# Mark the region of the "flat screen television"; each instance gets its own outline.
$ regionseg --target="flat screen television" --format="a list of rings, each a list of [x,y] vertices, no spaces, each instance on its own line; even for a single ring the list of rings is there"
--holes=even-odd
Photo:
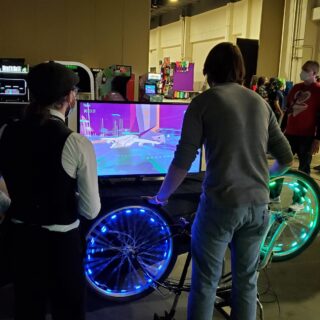
[[[165,175],[173,158],[175,150],[180,138],[182,125],[184,114],[188,106],[187,104],[152,103],[95,101],[78,101],[78,132],[88,138],[93,144],[96,154],[98,169],[98,176],[110,178],[115,177],[146,176],[158,176]],[[200,150],[188,173],[197,173],[200,171],[201,159],[201,153]]]

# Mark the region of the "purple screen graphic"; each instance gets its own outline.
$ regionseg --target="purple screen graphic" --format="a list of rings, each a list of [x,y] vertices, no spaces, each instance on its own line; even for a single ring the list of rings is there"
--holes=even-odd
[[[93,144],[96,155],[98,167],[98,176],[115,176],[148,175],[166,174],[174,155],[175,150],[180,138],[182,125],[184,114],[188,106],[187,104],[157,104],[122,102],[118,103],[102,102],[80,101],[78,109],[78,128],[80,133],[88,138]],[[201,157],[199,152],[189,171],[190,172],[199,172]]]

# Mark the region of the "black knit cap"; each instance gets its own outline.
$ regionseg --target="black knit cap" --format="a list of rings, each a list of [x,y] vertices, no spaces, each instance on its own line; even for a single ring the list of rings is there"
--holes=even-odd
[[[28,75],[27,80],[29,88],[32,101],[41,105],[46,106],[50,105],[57,102],[68,94],[79,81],[79,77],[71,70],[67,68],[63,65],[55,62],[48,62],[39,64],[32,68]]]

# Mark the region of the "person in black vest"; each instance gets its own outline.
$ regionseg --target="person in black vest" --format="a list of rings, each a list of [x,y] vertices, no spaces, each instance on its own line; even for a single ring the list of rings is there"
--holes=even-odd
[[[79,81],[78,75],[61,64],[50,62],[40,64],[31,69],[28,78],[31,101],[22,120],[5,125],[0,130],[0,177],[3,176],[11,199],[11,203],[7,212],[12,222],[12,230],[10,236],[12,247],[12,261],[15,301],[15,320],[45,320],[47,302],[50,303],[52,317],[56,320],[85,320],[85,280],[83,264],[84,249],[79,229],[79,214],[89,219],[95,218],[100,210],[95,154],[92,144],[84,137],[71,131],[65,124],[65,116],[75,107],[77,90],[76,85]]]

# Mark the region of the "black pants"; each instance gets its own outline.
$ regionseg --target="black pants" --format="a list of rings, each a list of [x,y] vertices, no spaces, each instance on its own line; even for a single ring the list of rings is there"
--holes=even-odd
[[[297,154],[299,161],[299,170],[304,172],[309,175],[310,175],[310,167],[312,159],[312,145],[314,138],[315,137],[303,136],[298,136],[288,135],[286,136],[290,144],[293,154]]]
[[[299,164],[299,170],[306,173],[306,174],[310,175],[310,167],[312,159],[312,155],[311,151],[312,145],[314,139],[313,137],[295,136],[287,135],[286,137],[290,144],[293,154],[298,154]],[[292,203],[301,203],[301,199],[304,197],[306,192],[303,190],[307,187],[300,181],[298,181],[299,186],[301,187],[299,192],[294,191]],[[276,185],[270,189],[270,198],[273,199],[279,196],[282,190],[283,183],[283,179],[278,179]]]
[[[48,303],[51,308],[51,312],[53,320],[81,320],[85,319],[85,280],[83,266],[83,251],[81,238],[79,230],[75,229],[65,233],[57,232],[51,232],[42,228],[16,224],[13,229],[12,236],[12,259],[14,283],[15,305],[15,320],[44,320]]]

